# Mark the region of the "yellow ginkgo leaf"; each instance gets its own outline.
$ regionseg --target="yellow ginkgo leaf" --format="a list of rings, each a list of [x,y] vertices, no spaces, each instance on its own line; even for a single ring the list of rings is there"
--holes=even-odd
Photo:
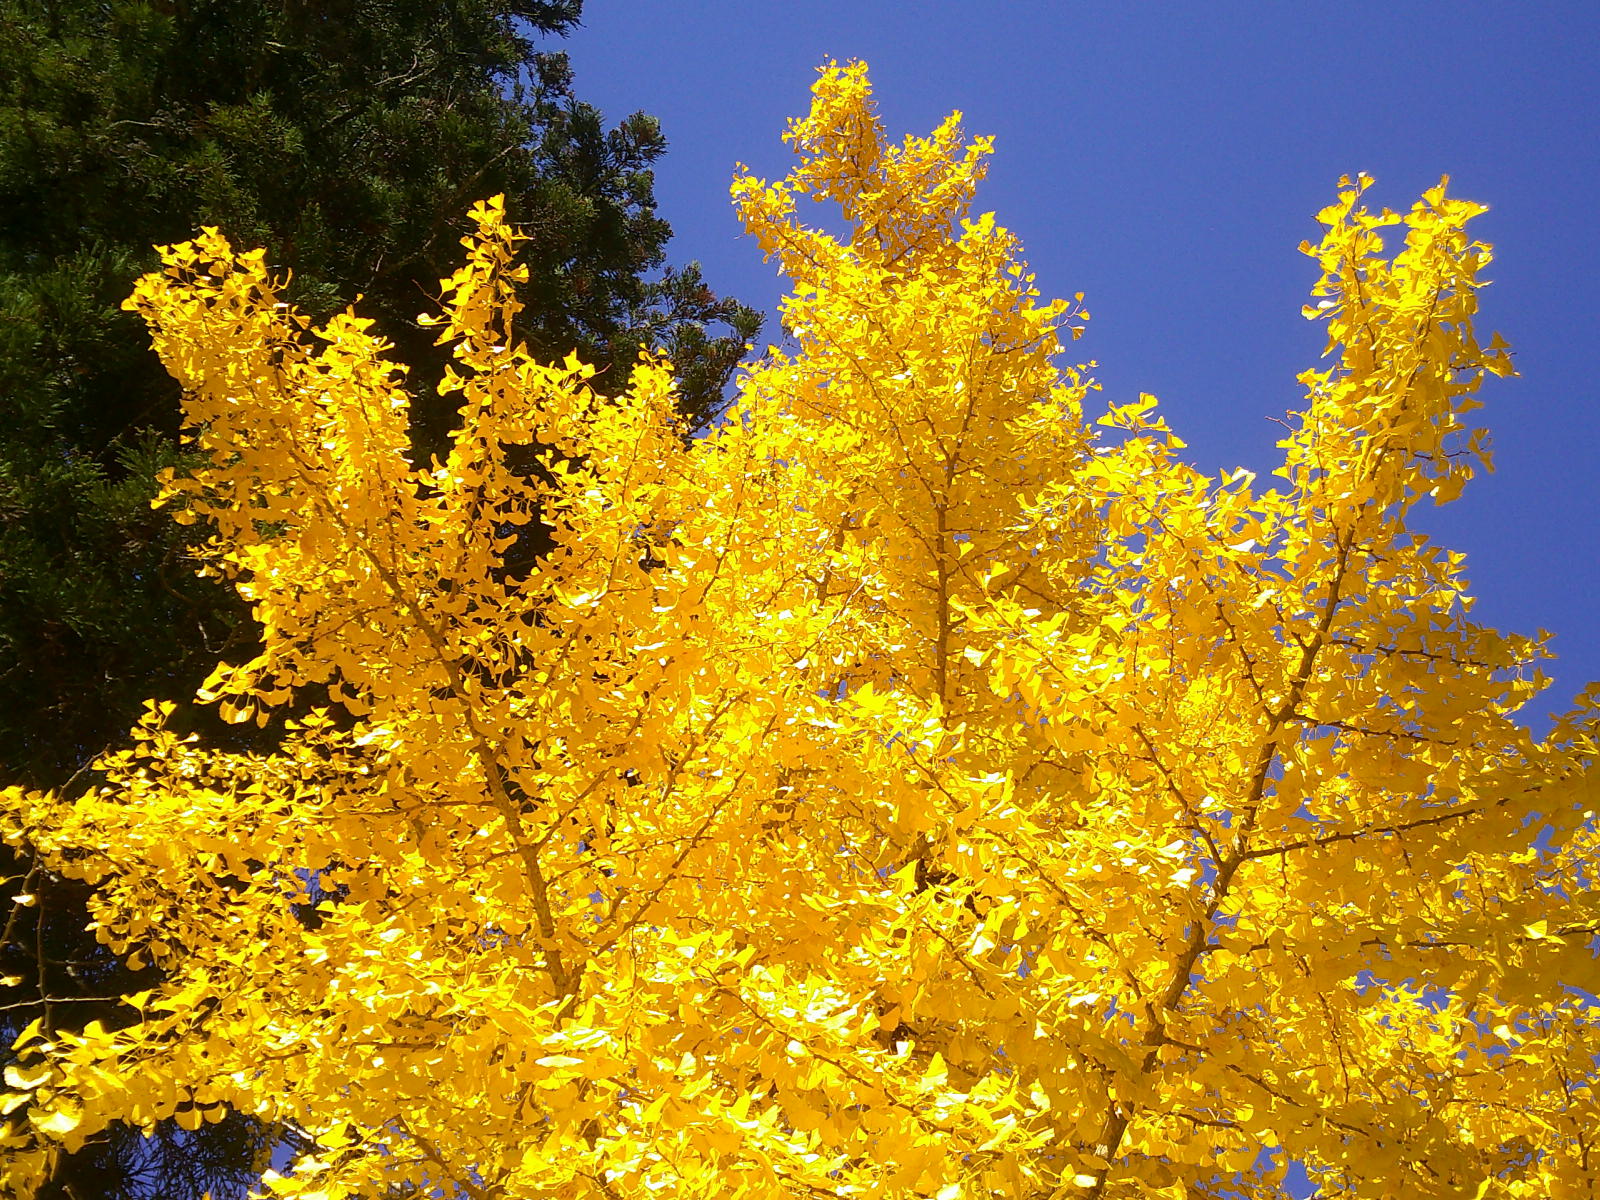
[[[1327,337],[1277,438],[1275,483],[1188,465],[1153,396],[1117,403],[1096,425],[1090,369],[1063,360],[1088,314],[1040,295],[1017,238],[975,204],[993,145],[949,118],[925,137],[890,140],[859,62],[821,70],[784,179],[734,181],[743,228],[790,279],[785,343],[748,364],[724,421],[692,438],[677,421],[671,365],[645,352],[630,372],[534,358],[523,339],[515,218],[500,197],[473,207],[462,266],[439,284],[459,423],[438,461],[423,462],[410,438],[410,384],[369,322],[346,312],[310,332],[256,252],[238,254],[215,228],[172,248],[129,298],[184,392],[190,469],[163,486],[178,516],[207,524],[204,569],[233,581],[259,621],[259,642],[212,673],[199,703],[272,724],[267,740],[211,740],[209,719],[155,704],[77,795],[0,791],[0,837],[95,890],[96,933],[112,953],[159,964],[161,980],[79,1035],[34,1021],[18,1041],[4,1151],[41,1162],[93,1121],[200,1123],[243,1111],[317,1153],[261,1183],[280,1196],[442,1193],[589,1197],[1029,1197],[1277,1193],[1290,1161],[1341,1197],[1454,1195],[1486,1177],[1525,1197],[1589,1194],[1595,1070],[1592,964],[1600,727],[1591,695],[1543,736],[1521,725],[1548,642],[1479,625],[1461,560],[1412,528],[1416,504],[1453,499],[1489,462],[1470,415],[1508,360],[1472,327],[1490,250],[1467,231],[1482,208],[1434,187],[1405,214],[1367,207],[1360,175],[1323,211],[1310,315]],[[805,223],[801,195],[837,205],[825,229]]]

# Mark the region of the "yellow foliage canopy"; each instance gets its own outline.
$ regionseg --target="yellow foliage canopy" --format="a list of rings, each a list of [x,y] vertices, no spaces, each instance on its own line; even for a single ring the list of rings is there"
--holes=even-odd
[[[1473,624],[1459,559],[1406,528],[1415,502],[1451,500],[1487,456],[1463,418],[1485,373],[1511,373],[1502,343],[1476,341],[1471,320],[1488,249],[1464,231],[1480,207],[1432,189],[1406,215],[1364,209],[1359,178],[1323,213],[1315,307],[1332,357],[1307,374],[1274,489],[1186,467],[1149,397],[1084,422],[1090,380],[1056,361],[1080,309],[1039,298],[1010,233],[970,208],[991,147],[948,120],[929,137],[887,144],[860,64],[823,69],[787,180],[734,182],[743,223],[793,283],[784,314],[794,342],[748,369],[726,422],[699,441],[674,426],[670,365],[646,356],[620,395],[597,396],[585,365],[536,363],[510,337],[516,235],[497,199],[475,207],[465,266],[442,286],[463,416],[447,463],[411,464],[401,375],[366,322],[348,314],[313,332],[279,300],[260,251],[237,255],[215,231],[172,249],[130,299],[187,394],[188,431],[209,465],[166,489],[179,518],[211,523],[210,561],[253,603],[265,637],[259,657],[218,668],[203,697],[248,720],[323,686],[338,704],[292,721],[274,754],[227,753],[176,735],[158,707],[80,797],[6,796],[0,828],[58,870],[93,881],[102,940],[167,972],[122,1029],[29,1030],[3,1102],[8,1191],[26,1196],[50,1157],[116,1120],[202,1122],[232,1107],[299,1130],[317,1149],[263,1185],[279,1197],[377,1196],[394,1187],[473,1197],[1026,1197],[1275,1194],[1287,1160],[1303,1161],[1331,1196],[1589,1195],[1597,1029],[1578,985],[1595,990],[1594,709],[1586,702],[1539,742],[1513,716],[1538,687],[1543,644]],[[553,528],[554,549],[522,578],[503,569],[502,551],[534,520]],[[839,239],[800,223],[797,199],[838,202],[850,233]]]

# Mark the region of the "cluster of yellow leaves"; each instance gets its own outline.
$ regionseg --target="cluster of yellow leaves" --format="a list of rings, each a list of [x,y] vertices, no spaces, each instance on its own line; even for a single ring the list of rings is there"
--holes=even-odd
[[[823,69],[787,180],[734,183],[744,225],[794,282],[784,315],[794,343],[749,368],[727,421],[693,442],[674,425],[669,365],[645,357],[620,395],[598,396],[582,363],[536,363],[512,337],[515,233],[497,199],[473,209],[467,264],[442,286],[463,416],[447,463],[411,464],[401,375],[364,321],[345,315],[312,332],[278,298],[260,252],[238,255],[214,232],[172,249],[131,300],[187,394],[188,429],[210,465],[167,489],[180,518],[212,523],[211,561],[255,604],[264,646],[254,661],[218,668],[206,694],[243,720],[325,687],[338,706],[299,717],[271,755],[225,753],[177,736],[156,708],[86,796],[8,795],[0,830],[96,885],[99,936],[167,973],[118,1030],[29,1030],[2,1106],[8,1192],[26,1196],[52,1156],[118,1119],[199,1123],[231,1107],[298,1129],[317,1149],[263,1184],[268,1195],[325,1200],[402,1188],[472,1197],[997,1197],[1274,1195],[1288,1160],[1305,1162],[1330,1196],[1586,1196],[1592,1186],[1596,1023],[1579,990],[1596,988],[1592,708],[1583,707],[1538,744],[1513,716],[1537,688],[1541,643],[1472,623],[1460,560],[1405,527],[1417,499],[1449,500],[1486,456],[1462,420],[1485,373],[1511,372],[1502,344],[1478,345],[1471,321],[1487,248],[1463,232],[1479,208],[1434,189],[1403,216],[1362,208],[1363,177],[1321,215],[1319,304],[1332,364],[1307,374],[1276,491],[1190,469],[1147,397],[1085,425],[1086,379],[1055,361],[1081,310],[1040,300],[1011,235],[970,206],[990,148],[948,120],[929,138],[886,145],[862,66]],[[521,578],[503,568],[503,551],[536,519],[553,529],[554,549]],[[803,195],[841,205],[847,238],[800,223]]]

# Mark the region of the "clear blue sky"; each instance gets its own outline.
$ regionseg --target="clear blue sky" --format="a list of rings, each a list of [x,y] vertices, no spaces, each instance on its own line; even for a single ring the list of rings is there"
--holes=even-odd
[[[726,195],[735,161],[771,178],[787,171],[783,122],[804,110],[815,68],[829,58],[865,58],[891,135],[927,131],[952,108],[964,111],[969,133],[995,134],[998,149],[981,205],[1018,233],[1047,296],[1084,291],[1093,319],[1078,352],[1099,361],[1105,401],[1153,391],[1199,467],[1272,468],[1276,427],[1265,419],[1300,405],[1294,375],[1317,360],[1322,334],[1298,315],[1315,270],[1296,250],[1344,171],[1376,175],[1375,203],[1401,209],[1448,172],[1454,192],[1492,205],[1476,231],[1497,248],[1481,324],[1510,338],[1522,378],[1486,385],[1481,419],[1493,430],[1497,470],[1450,508],[1423,512],[1425,529],[1467,555],[1481,619],[1508,630],[1557,632],[1556,686],[1533,706],[1535,721],[1600,673],[1600,529],[1600,410],[1600,242],[1600,2],[1506,3],[1177,4],[832,0],[588,0],[584,28],[567,40],[581,94],[615,119],[640,108],[659,116],[671,146],[656,175],[661,212],[674,225],[673,261],[700,260],[713,287],[774,312],[781,283],[739,231]]]

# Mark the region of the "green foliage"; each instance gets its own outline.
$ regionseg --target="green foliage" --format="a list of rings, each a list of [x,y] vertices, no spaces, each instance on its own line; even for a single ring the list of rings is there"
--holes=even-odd
[[[176,440],[180,390],[150,353],[146,330],[119,306],[137,277],[158,263],[153,247],[215,225],[242,243],[273,245],[290,300],[320,319],[356,300],[414,369],[408,381],[419,457],[443,446],[455,404],[435,394],[447,357],[416,317],[436,310],[441,278],[454,269],[467,199],[504,191],[529,235],[524,255],[532,270],[519,335],[544,356],[578,351],[600,366],[632,362],[642,341],[665,347],[683,362],[685,416],[698,423],[719,405],[724,383],[760,324],[755,313],[709,292],[695,267],[663,268],[669,228],[654,211],[651,166],[666,144],[654,119],[637,113],[608,129],[596,109],[577,101],[565,56],[540,46],[577,25],[580,0],[0,0],[0,343],[0,780],[59,786],[123,733],[149,696],[186,698],[217,659],[247,657],[256,637],[246,606],[216,581],[195,576],[194,535],[150,507],[160,469],[187,465]],[[8,930],[6,975],[23,981],[1,989],[0,1042],[37,1014],[42,996],[61,996],[51,1016],[65,1028],[103,1015],[86,997],[130,989],[129,978],[95,980],[95,971],[119,969],[84,934],[81,898],[35,879],[41,901]],[[78,1195],[199,1195],[197,1177],[228,1190],[227,1174],[199,1168],[178,1139],[169,1155],[107,1142]],[[6,854],[0,876],[23,880],[30,863]]]
[[[0,247],[0,508],[8,517],[0,551],[1,763],[12,777],[57,783],[119,734],[148,695],[183,696],[240,624],[235,604],[189,578],[187,543],[147,513],[155,467],[176,463],[177,388],[148,356],[145,334],[117,306],[139,273],[155,264],[152,243],[179,241],[208,224],[243,242],[274,245],[294,303],[320,319],[362,296],[363,309],[412,365],[419,453],[440,447],[454,410],[433,394],[445,360],[415,316],[430,309],[457,252],[458,216],[469,197],[503,190],[528,233],[529,305],[518,331],[539,354],[578,352],[601,367],[631,362],[641,341],[666,346],[684,359],[687,415],[695,422],[709,415],[758,320],[748,309],[712,296],[694,267],[660,272],[669,228],[654,212],[650,166],[666,144],[654,119],[636,113],[608,131],[596,109],[576,101],[565,56],[535,50],[535,35],[567,32],[579,15],[575,0],[338,0],[316,3],[52,3],[4,0],[0,23],[0,207],[8,216]]]

